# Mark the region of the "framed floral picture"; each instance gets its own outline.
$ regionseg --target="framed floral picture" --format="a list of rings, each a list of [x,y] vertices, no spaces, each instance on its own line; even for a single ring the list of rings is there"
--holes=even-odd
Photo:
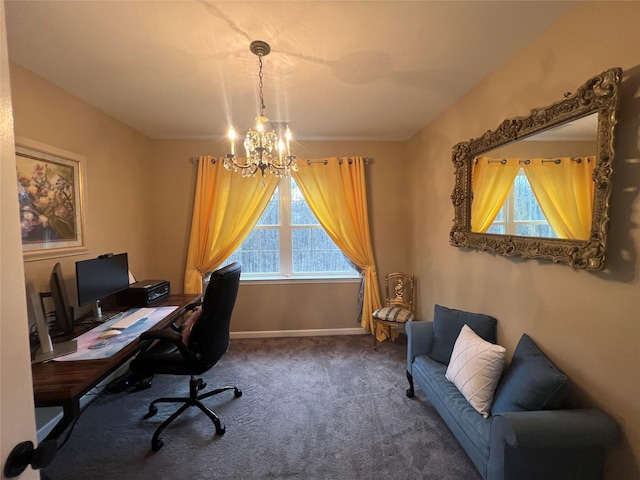
[[[84,198],[84,157],[73,153],[26,139],[16,138],[16,157],[19,210],[24,260],[29,261],[86,253]]]

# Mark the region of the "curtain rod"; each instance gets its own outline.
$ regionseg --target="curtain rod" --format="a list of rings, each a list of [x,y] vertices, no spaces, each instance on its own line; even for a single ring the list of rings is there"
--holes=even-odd
[[[561,158],[556,158],[554,159],[541,159],[541,164],[548,163],[561,164],[562,162]],[[488,159],[486,163],[499,163],[503,165],[508,164],[507,159]],[[571,162],[581,163],[584,157],[562,157],[565,158],[569,158]],[[518,159],[518,163],[528,165],[531,163],[531,159]],[[587,162],[591,161],[587,157]]]
[[[312,163],[324,163],[325,165],[328,163],[326,159],[322,160],[323,159],[319,159],[317,160],[306,160],[306,162],[309,166]],[[365,165],[367,165],[373,163],[374,159],[371,157],[364,157],[364,161]],[[197,164],[199,160],[199,157],[191,157],[191,161],[195,164]]]

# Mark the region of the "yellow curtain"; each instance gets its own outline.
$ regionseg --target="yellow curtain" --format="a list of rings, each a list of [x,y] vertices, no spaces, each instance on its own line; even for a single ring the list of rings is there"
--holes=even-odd
[[[222,160],[207,156],[201,156],[198,163],[198,172],[190,236],[185,272],[184,291],[190,293],[202,293],[202,275],[220,266],[240,245],[249,234],[265,209],[278,184],[279,178],[268,173],[264,178],[264,189],[261,185],[263,179],[259,174],[254,177],[244,177],[238,172],[229,171],[224,168]]]
[[[496,159],[482,156],[475,159],[472,174],[472,184],[473,200],[471,206],[471,232],[485,233],[491,225],[502,206],[512,186],[521,165],[518,158]]]
[[[592,214],[594,191],[594,184],[592,175],[595,164],[595,155],[590,157],[560,158],[551,161],[544,159],[531,159],[530,164],[524,166],[524,170],[536,198],[550,225],[560,238],[565,238],[585,240],[589,238],[592,219]]]
[[[381,307],[381,302],[369,226],[364,166],[364,159],[360,157],[340,158],[327,158],[327,163],[298,161],[298,172],[291,172],[311,209],[330,237],[347,257],[363,272],[363,294],[362,315],[360,321],[362,328],[372,331],[371,318],[372,312]],[[384,340],[388,335],[380,328],[377,333],[380,340]]]

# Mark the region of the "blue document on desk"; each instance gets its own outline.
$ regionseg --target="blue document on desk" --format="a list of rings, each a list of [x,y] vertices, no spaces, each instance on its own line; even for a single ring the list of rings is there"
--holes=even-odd
[[[55,358],[54,361],[64,361],[87,360],[103,359],[111,357],[127,345],[139,337],[140,334],[148,330],[166,317],[179,307],[178,306],[156,307],[148,315],[128,328],[124,329],[120,335],[115,336],[105,339],[99,337],[120,319],[116,319],[110,320],[99,326],[77,337],[77,351],[67,355]]]

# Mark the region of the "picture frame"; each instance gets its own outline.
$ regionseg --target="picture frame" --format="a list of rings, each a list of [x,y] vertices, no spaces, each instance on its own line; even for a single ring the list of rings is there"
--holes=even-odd
[[[85,228],[85,158],[81,155],[21,137],[16,137],[16,172],[22,240],[23,258],[25,262],[88,253]]]

